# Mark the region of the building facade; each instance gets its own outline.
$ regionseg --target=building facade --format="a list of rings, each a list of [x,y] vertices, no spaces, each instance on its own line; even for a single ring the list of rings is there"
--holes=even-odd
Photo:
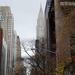
[[[48,51],[49,50],[53,52],[57,52],[58,56],[57,58],[56,53],[54,54],[50,52],[50,54],[48,53],[50,57],[47,59],[51,61],[46,61],[49,62],[50,62],[50,68],[52,71],[51,70],[51,74],[52,72],[54,68],[54,67],[57,68],[59,67],[60,63],[62,63],[61,67],[62,65],[62,67],[67,65],[72,61],[72,57],[75,58],[73,49],[72,51],[71,48],[73,45],[74,47],[74,42],[75,36],[74,38],[75,34],[74,35],[75,31],[74,28],[75,26],[74,19],[73,19],[72,14],[73,14],[75,13],[71,11],[74,11],[75,1],[73,0],[65,0],[65,3],[64,0],[47,0],[46,4],[45,13],[45,17],[46,23],[45,27],[46,29],[45,36],[47,43],[46,47]],[[68,23],[69,25],[72,24],[73,26],[72,31],[71,31],[69,26],[68,30],[69,29],[68,31],[70,31],[69,33],[65,31],[65,33],[62,32],[68,27]],[[70,21],[65,20],[67,19],[67,17],[69,20]],[[71,18],[73,20],[71,21],[70,18]],[[68,59],[71,58],[71,61]],[[53,64],[53,61],[56,62]],[[66,27],[63,25],[67,25]],[[55,59],[53,60],[52,62],[52,59]],[[72,53],[70,52],[73,51]],[[54,65],[55,65],[55,66],[51,66]],[[68,16],[69,17],[70,17],[69,19]],[[67,21],[67,23],[65,22]],[[62,34],[62,38],[61,36]],[[72,37],[72,41],[71,39]],[[73,56],[72,54],[73,52]]]
[[[46,63],[49,70],[50,68],[50,74],[54,75],[52,74],[55,72],[53,72],[56,67],[56,53],[55,55],[56,49],[56,38],[55,31],[56,33],[55,28],[55,13],[53,12],[55,12],[53,8],[54,8],[54,0],[47,0],[45,10],[45,18],[46,22],[45,27],[45,36],[46,44],[46,48],[47,52],[46,50],[47,54],[47,63]],[[54,52],[54,53],[53,54],[53,52]]]
[[[14,44],[13,47],[14,45],[13,50],[14,50],[13,53],[13,68],[16,69],[16,65],[17,53],[17,34],[15,30],[14,33],[14,37],[13,35],[14,39],[13,42],[14,40]]]
[[[6,75],[7,63],[7,45],[5,40],[4,39],[3,37],[2,48],[2,54],[1,67],[1,73],[2,75]]]
[[[0,75],[1,73],[1,66],[2,54],[2,44],[3,32],[1,27],[0,29]]]
[[[3,31],[1,27],[0,29],[0,74],[5,75],[6,75],[7,62],[7,46],[6,42],[3,37]]]
[[[70,71],[67,73],[68,75],[74,73],[71,71],[75,71],[74,67],[75,69],[75,65],[74,65],[70,63],[75,63],[74,58],[75,60],[75,55],[74,57],[75,53],[75,50],[74,52],[75,48],[72,46],[75,46],[74,42],[75,36],[75,21],[74,20],[75,18],[73,18],[75,13],[75,0],[64,0],[66,1],[62,0],[63,1],[59,0],[60,1],[56,0],[55,1],[55,17],[56,31],[56,42],[57,46],[56,51],[57,49],[58,53],[59,58],[58,56],[59,62],[59,64],[62,57],[63,63],[62,61],[63,65],[68,69],[65,71]],[[60,40],[61,38],[62,40],[63,41]],[[58,7],[57,5],[58,2]],[[69,68],[72,67],[71,69]],[[58,18],[57,16],[58,14]],[[68,18],[68,22],[67,20]],[[62,38],[61,36],[62,34]],[[69,59],[70,57],[70,61]],[[64,74],[66,75],[66,73]],[[66,33],[63,33],[64,32]]]
[[[75,43],[73,43],[75,34],[74,35],[75,32],[74,27],[75,27],[74,23],[75,25],[74,18],[71,16],[75,13],[74,9],[75,10],[74,6],[75,6],[74,2],[75,4],[75,1],[73,0],[65,0],[65,3],[64,0],[57,2],[59,1],[57,0],[55,2],[55,7],[56,5],[55,9],[55,17],[56,31],[56,37],[57,49],[59,53],[61,51],[59,50],[63,51],[63,56],[64,54],[63,58],[64,56],[64,60],[68,60],[63,62],[65,62],[65,65],[71,62],[68,61],[69,56],[70,57],[72,57],[71,51],[72,51],[70,47],[73,46],[71,45]],[[63,32],[61,31],[65,31],[65,33],[62,33],[65,35],[62,35],[63,39],[62,43],[61,44],[60,37],[59,39],[61,33]],[[61,45],[63,46],[63,50],[62,50],[60,49]],[[69,21],[66,20],[67,17],[69,20]],[[58,7],[56,4],[58,3]],[[57,11],[58,8],[59,11]],[[71,18],[72,20],[73,21],[70,20]],[[72,25],[72,26],[69,25],[73,24]],[[58,18],[57,16],[58,14]],[[67,21],[67,23],[65,22]],[[72,38],[72,42],[71,40]]]

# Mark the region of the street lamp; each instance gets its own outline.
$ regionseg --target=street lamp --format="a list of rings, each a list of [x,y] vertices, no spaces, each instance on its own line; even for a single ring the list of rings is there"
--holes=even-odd
[[[52,53],[56,55],[56,63],[57,73],[56,74],[58,75],[58,55],[56,50],[56,52],[48,50],[44,50],[47,52],[48,52]],[[33,48],[30,50],[37,50],[37,48]]]

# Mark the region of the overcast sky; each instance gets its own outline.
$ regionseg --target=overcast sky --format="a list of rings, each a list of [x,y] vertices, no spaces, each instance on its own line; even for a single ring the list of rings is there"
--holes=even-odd
[[[42,4],[43,12],[45,7],[46,1],[47,0],[0,0],[0,6],[10,6],[12,14],[13,14],[14,18],[14,27],[17,33],[20,37],[21,39],[25,38],[29,38],[27,39],[31,38],[35,38],[36,36],[36,31],[37,19],[40,7],[40,2]]]

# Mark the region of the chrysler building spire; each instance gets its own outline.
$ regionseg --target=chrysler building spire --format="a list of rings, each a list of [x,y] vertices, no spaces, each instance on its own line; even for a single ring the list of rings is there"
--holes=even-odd
[[[38,16],[38,18],[43,17],[43,15],[42,4],[40,2],[40,8]]]
[[[42,4],[40,4],[40,8],[37,21],[36,34],[38,40],[39,38],[39,40],[44,37],[44,17],[42,8]]]
[[[40,7],[42,10],[42,3],[40,3]]]

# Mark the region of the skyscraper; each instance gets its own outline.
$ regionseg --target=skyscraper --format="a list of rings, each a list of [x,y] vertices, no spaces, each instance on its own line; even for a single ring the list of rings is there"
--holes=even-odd
[[[13,54],[12,55],[13,49],[13,31],[14,33],[13,29],[14,31],[14,26],[13,15],[12,14],[9,6],[0,6],[0,18],[3,20],[1,26],[3,29],[3,35],[5,42],[6,40],[7,48],[7,72],[9,75],[12,68],[12,64]]]
[[[44,28],[45,22],[43,13],[42,6],[40,3],[40,8],[37,21],[36,32],[36,38],[40,40],[41,39],[44,37]]]

